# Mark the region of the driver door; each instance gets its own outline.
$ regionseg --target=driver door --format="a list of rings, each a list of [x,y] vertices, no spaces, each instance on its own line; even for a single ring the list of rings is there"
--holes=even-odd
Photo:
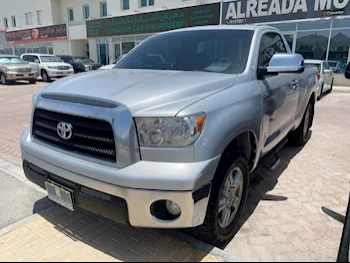
[[[300,85],[298,78],[295,74],[278,74],[280,75],[266,76],[259,80],[259,84],[262,91],[263,109],[263,156],[279,144],[287,135],[293,127],[299,100],[299,93]],[[273,55],[280,53],[286,53],[288,52],[284,41],[280,34],[273,32],[264,34],[261,40],[259,55],[259,68],[266,68],[269,64]]]

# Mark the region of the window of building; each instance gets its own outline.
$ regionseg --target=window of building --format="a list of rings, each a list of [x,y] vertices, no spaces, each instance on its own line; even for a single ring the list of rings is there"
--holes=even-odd
[[[42,15],[42,11],[40,10],[39,10],[36,12],[37,16],[37,23],[40,25],[44,24],[43,23]]]
[[[327,31],[316,31],[302,32],[298,32],[297,37],[296,49],[296,53],[303,55],[305,59],[311,59],[326,60],[329,36],[329,30],[325,30]]]
[[[7,30],[8,26],[8,22],[7,18],[5,18],[3,19],[4,23],[4,26]]]
[[[100,9],[101,17],[106,17],[108,15],[107,12],[107,2],[101,2],[100,5]]]
[[[88,19],[90,16],[90,12],[89,5],[84,5],[83,8],[83,15],[84,19]]]
[[[283,53],[287,53],[287,49],[282,38],[279,34],[275,33],[266,33],[262,38],[260,46],[259,59],[259,67],[266,67],[269,65],[272,58],[275,54]]]
[[[141,7],[152,6],[154,5],[154,0],[141,0]]]
[[[122,0],[122,9],[125,10],[129,10],[130,8],[130,1],[128,0]]]
[[[31,11],[30,13],[26,13],[25,15],[26,19],[26,24],[29,25],[33,25],[33,14]]]
[[[68,12],[67,10],[68,14],[68,21],[71,22],[69,21],[74,21],[74,13],[73,8],[68,8]]]
[[[16,23],[16,19],[15,16],[12,16],[11,19],[12,23],[12,27],[17,27]]]
[[[338,73],[345,73],[349,54],[350,46],[350,29],[345,29],[347,30],[334,30],[332,31],[330,47],[328,60],[331,61],[338,62],[336,63],[335,72]]]
[[[331,23],[331,21],[312,21],[314,22],[299,23],[298,28],[298,30],[313,30],[326,29],[330,29]]]

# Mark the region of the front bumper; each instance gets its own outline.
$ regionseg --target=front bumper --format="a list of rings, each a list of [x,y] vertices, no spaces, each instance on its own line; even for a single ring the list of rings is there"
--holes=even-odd
[[[170,189],[179,187],[177,179],[173,177],[179,171],[179,164],[175,164],[142,161],[124,168],[119,169],[112,167],[104,168],[114,170],[113,184],[111,181],[101,180],[101,173],[107,172],[100,165],[96,164],[80,159],[73,157],[67,157],[67,155],[36,142],[32,139],[27,128],[23,135],[21,141],[22,158],[24,163],[29,163],[42,169],[49,175],[45,177],[39,174],[34,177],[26,172],[28,179],[41,186],[51,175],[84,187],[126,200],[129,222],[133,227],[156,228],[188,228],[198,226],[203,224],[206,214],[210,195],[211,185],[210,181],[193,190],[172,190]],[[181,214],[176,220],[162,220],[154,216],[151,211],[152,206],[156,201],[167,200],[176,202],[181,208]],[[165,180],[168,184],[168,190],[154,190],[157,185],[164,185]],[[123,176],[127,176],[130,186],[121,186],[119,182],[123,182]],[[208,176],[202,174],[206,167],[199,167],[198,171],[190,170],[201,176]],[[84,171],[87,167],[95,176],[93,177],[87,176]],[[204,165],[209,166],[219,161],[215,159]],[[157,177],[158,171],[163,171],[163,178]],[[140,182],[149,182],[149,184],[145,183],[143,188],[139,187]],[[167,178],[167,173],[173,178]],[[71,163],[76,163],[74,168]],[[157,182],[152,187],[152,182]],[[62,161],[67,162],[64,166]],[[153,171],[149,171],[151,166]],[[177,174],[179,178],[182,174]],[[185,166],[190,164],[182,164]],[[154,174],[152,178],[149,177]]]
[[[54,78],[59,77],[57,78],[62,77],[70,76],[74,74],[74,69],[70,69],[72,70],[49,70],[48,73],[49,77]]]
[[[37,72],[33,73],[32,72],[28,73],[9,72],[7,73],[6,74],[6,79],[9,80],[15,80],[13,81],[20,80],[31,80],[36,79],[40,76],[39,75]]]

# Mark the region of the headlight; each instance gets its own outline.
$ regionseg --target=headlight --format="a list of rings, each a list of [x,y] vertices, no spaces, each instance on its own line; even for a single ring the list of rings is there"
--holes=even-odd
[[[57,67],[55,66],[48,66],[48,69],[57,69]]]
[[[204,128],[206,120],[206,117],[204,113],[190,116],[183,117],[167,118],[135,118],[139,139],[141,146],[149,146],[172,147],[180,147],[189,145],[196,141],[199,137]]]

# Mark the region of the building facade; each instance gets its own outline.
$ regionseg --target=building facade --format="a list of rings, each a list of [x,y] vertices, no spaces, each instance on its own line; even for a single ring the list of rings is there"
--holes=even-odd
[[[242,0],[232,1],[223,1],[222,12],[222,24],[258,24],[274,26],[281,30],[285,36],[293,52],[301,54],[306,59],[328,60],[337,73],[343,74],[350,59],[350,0],[249,0]]]
[[[156,33],[172,29],[203,25],[228,24],[261,24],[274,26],[280,29],[286,37],[293,52],[300,53],[307,59],[319,59],[332,61],[336,66],[337,72],[341,73],[345,70],[345,66],[350,60],[350,0],[174,0],[11,0],[2,5],[0,12],[0,54],[19,54],[33,52],[63,55],[87,56],[96,61],[105,64],[110,64],[119,57],[127,53],[142,41]],[[7,37],[4,44],[4,33]]]

